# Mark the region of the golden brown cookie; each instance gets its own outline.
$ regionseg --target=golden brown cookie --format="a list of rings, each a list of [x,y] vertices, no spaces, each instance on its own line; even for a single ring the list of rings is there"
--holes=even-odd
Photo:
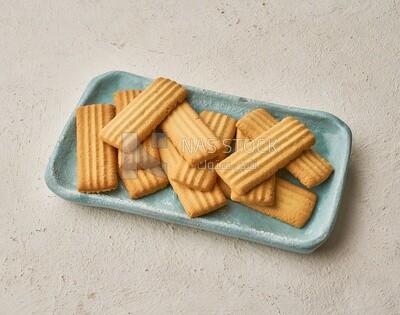
[[[265,110],[261,108],[257,108],[245,115],[237,121],[236,126],[238,129],[242,131],[245,136],[251,139],[255,139],[264,132],[271,128],[279,122],[270,114]]]
[[[124,108],[136,97],[141,93],[141,90],[119,90],[113,94],[114,104],[116,108],[116,116]]]
[[[235,128],[236,121],[230,116],[210,111],[202,111],[199,116],[211,130],[224,144],[224,151],[217,157],[210,161],[207,161],[196,167],[191,167],[183,158],[177,157],[176,167],[174,172],[171,172],[171,178],[180,183],[193,189],[203,191],[208,191],[212,190],[216,182],[217,175],[214,169],[214,165],[226,156],[226,151],[228,151],[230,143],[235,133],[236,127]]]
[[[126,189],[131,198],[136,199],[149,195],[157,191],[166,187],[169,182],[165,174],[159,165],[151,169],[145,169],[131,170],[119,169],[119,174],[122,179]]]
[[[152,168],[158,165],[160,160],[155,138],[155,133],[153,132],[131,153],[123,152],[122,150],[118,150],[118,157],[119,167],[121,167],[124,163],[124,167],[128,169],[141,169]],[[116,115],[118,115],[120,111],[128,105],[129,105],[132,100],[140,94],[141,90],[122,90],[114,93],[114,104],[116,108]]]
[[[161,164],[168,178],[184,209],[190,218],[192,218],[206,214],[224,206],[227,202],[226,198],[219,187],[216,184],[211,191],[205,192],[191,189],[171,179],[170,176],[171,167],[176,163],[176,158],[179,154],[176,149],[172,144],[172,143],[165,138],[161,138],[159,141],[159,149],[162,163]]]
[[[223,160],[226,156],[230,148],[230,145],[236,131],[236,120],[232,117],[218,112],[210,111],[202,111],[199,115],[204,122],[212,131],[223,143],[224,149],[222,153],[214,159],[217,162]]]
[[[250,190],[246,193],[241,195],[237,194],[235,191],[231,191],[231,199],[234,201],[260,205],[266,206],[270,206],[274,204],[275,196],[275,175],[272,176]],[[245,147],[250,150],[254,145],[248,138],[244,136],[242,132],[238,129],[236,133],[236,146],[235,150],[237,151],[241,150]]]
[[[117,188],[118,184],[117,171],[117,151],[111,146],[103,142],[98,135],[100,131],[115,115],[115,106],[108,104],[95,104],[79,107],[76,111],[76,124],[77,146],[77,188],[79,192],[92,193],[107,191]]]
[[[225,196],[227,198],[231,199],[231,190],[227,184],[218,176],[217,179],[217,184]]]
[[[170,146],[174,147],[169,151],[170,159],[171,163],[163,167],[168,167],[168,178],[177,182],[192,189],[202,191],[211,191],[215,185],[217,176],[216,172],[212,168],[200,167],[193,167],[188,164],[178,152],[170,140],[166,138],[162,138],[160,141],[164,143],[163,147]],[[162,150],[161,146],[159,150]]]
[[[304,186],[311,188],[321,183],[327,179],[333,171],[333,167],[320,155],[312,149],[309,149],[304,151],[301,155],[286,165],[286,169],[296,177]],[[236,125],[238,129],[246,133],[246,136],[252,139],[256,138],[264,132],[278,123],[278,121],[264,109],[258,108],[247,114],[238,121]]]
[[[276,187],[275,180],[276,176],[274,175],[269,178],[253,188],[246,193],[242,195],[237,194],[235,191],[231,191],[231,200],[238,202],[244,202],[252,204],[260,205],[265,206],[270,206],[274,204],[275,200],[275,193]]]
[[[126,169],[148,169],[156,167],[160,163],[159,161],[160,159],[157,144],[156,134],[153,131],[133,152],[129,153],[118,150],[118,164],[120,168],[123,167]],[[116,108],[116,116],[124,108],[129,105],[132,100],[140,94],[141,90],[122,90],[114,93],[114,104]],[[124,134],[124,136],[129,135],[130,134]]]
[[[136,97],[110,122],[101,130],[100,137],[103,141],[126,152],[131,152],[158,126],[179,103],[183,102],[187,95],[187,90],[177,83],[168,79],[162,78],[157,78],[144,90]],[[129,137],[129,141],[124,141],[124,149],[122,146],[122,133],[132,133],[134,137]]]
[[[318,196],[312,192],[292,184],[289,182],[277,177],[276,180],[276,200],[274,206],[262,206],[244,202],[241,203],[251,208],[298,228],[302,228],[311,216]]]
[[[170,182],[182,205],[189,218],[192,218],[204,215],[216,210],[226,205],[227,200],[220,188],[216,184],[211,191],[206,192],[202,192],[197,190],[193,190],[183,185],[171,180]]]
[[[210,160],[222,153],[224,149],[223,143],[200,118],[198,115],[188,102],[183,102],[176,107],[171,113],[162,123],[160,127],[171,141],[179,153],[190,166],[196,166],[203,162]]]
[[[268,178],[275,174],[276,171],[285,166],[291,161],[315,143],[316,139],[309,129],[299,121],[292,117],[287,117],[254,140],[254,147],[249,150],[240,150],[235,152],[217,165],[216,170],[218,174],[229,186],[234,191],[241,196]]]

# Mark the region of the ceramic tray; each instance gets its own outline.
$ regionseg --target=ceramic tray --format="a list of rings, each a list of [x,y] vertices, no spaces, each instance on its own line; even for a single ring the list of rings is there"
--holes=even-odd
[[[348,126],[335,116],[324,112],[283,106],[224,94],[187,86],[189,93],[189,101],[197,111],[208,110],[218,111],[238,119],[257,107],[265,108],[277,118],[281,119],[289,115],[297,117],[309,127],[316,136],[317,142],[314,148],[332,164],[335,170],[327,181],[312,189],[318,196],[316,207],[310,220],[302,229],[298,229],[239,204],[231,201],[223,208],[200,218],[188,219],[177,197],[170,186],[152,195],[136,200],[130,198],[121,183],[115,191],[102,194],[83,194],[76,191],[76,132],[74,111],[64,127],[47,167],[45,178],[49,188],[60,197],[84,205],[114,209],[148,217],[240,238],[279,248],[302,253],[311,253],[327,239],[333,227],[338,211],[345,181],[351,147],[351,132]],[[95,103],[113,103],[113,93],[118,90],[127,89],[143,89],[150,83],[151,79],[125,72],[113,71],[94,78],[86,88],[77,106]],[[280,171],[280,176],[298,185],[300,183],[284,171]]]

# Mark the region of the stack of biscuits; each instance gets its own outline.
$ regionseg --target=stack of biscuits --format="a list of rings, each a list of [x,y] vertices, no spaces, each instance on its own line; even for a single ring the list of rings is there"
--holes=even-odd
[[[79,107],[76,111],[77,143],[77,190],[83,193],[98,193],[117,189],[119,175],[130,197],[137,199],[154,193],[170,184],[190,218],[201,216],[227,205],[227,198],[299,228],[307,222],[311,215],[317,199],[316,194],[276,176],[278,169],[285,168],[306,187],[311,188],[326,180],[333,171],[332,165],[310,147],[316,142],[316,138],[306,126],[293,117],[286,117],[280,122],[264,109],[255,109],[237,121],[228,115],[211,111],[196,112],[186,99],[188,95],[187,90],[179,84],[166,78],[156,78],[145,90],[129,90],[117,91],[114,95],[114,104],[95,104]],[[231,143],[235,139],[235,150],[231,154]]]

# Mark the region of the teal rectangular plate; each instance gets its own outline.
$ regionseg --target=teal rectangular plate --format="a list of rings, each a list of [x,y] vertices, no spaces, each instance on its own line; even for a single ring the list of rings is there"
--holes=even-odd
[[[95,194],[83,194],[76,191],[76,141],[75,110],[71,115],[62,132],[46,169],[45,179],[48,186],[55,194],[67,200],[86,205],[113,209],[214,232],[300,253],[311,253],[329,237],[334,225],[343,192],[351,148],[351,131],[345,123],[331,114],[324,112],[283,106],[210,91],[194,87],[186,86],[189,91],[189,101],[196,111],[211,110],[226,114],[238,119],[247,113],[258,107],[265,108],[278,119],[291,115],[298,118],[310,128],[317,138],[315,149],[331,163],[335,170],[329,179],[322,184],[312,189],[319,197],[312,217],[302,229],[298,229],[239,204],[231,201],[223,208],[200,218],[188,219],[177,197],[170,186],[152,195],[136,200],[132,200],[121,183],[117,189],[109,193]],[[113,103],[113,93],[118,90],[131,89],[144,89],[152,79],[121,71],[112,71],[94,78],[87,87],[77,106],[82,106],[95,103]],[[280,171],[280,176],[300,186],[299,182],[284,171]]]

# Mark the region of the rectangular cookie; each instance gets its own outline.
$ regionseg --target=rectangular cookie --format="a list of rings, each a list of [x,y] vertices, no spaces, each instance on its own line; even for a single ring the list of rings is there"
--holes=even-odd
[[[118,150],[118,172],[130,197],[136,199],[149,195],[167,186],[169,182],[165,174],[159,165],[160,163],[160,158],[157,146],[156,134],[152,132],[132,153],[128,153]],[[140,94],[141,90],[122,90],[114,93],[114,104],[116,108],[116,115],[131,102],[136,97]]]
[[[243,202],[252,204],[265,206],[269,206],[273,205],[275,201],[275,197],[276,185],[275,180],[276,176],[274,175],[269,178],[253,188],[246,193],[242,195],[237,194],[236,192],[232,190],[230,198],[234,201],[242,203]]]
[[[105,142],[113,146],[126,152],[132,152],[168,115],[179,103],[183,102],[187,95],[187,90],[177,83],[165,78],[156,78],[150,85],[131,101],[131,103],[119,112],[118,115],[103,128],[100,133],[100,138]],[[124,149],[122,146],[122,133],[131,133],[134,135],[124,142]]]
[[[119,170],[119,174],[123,181],[125,187],[127,191],[131,198],[136,199],[149,195],[153,193],[166,187],[169,182],[165,174],[160,166],[157,166],[151,169],[125,170],[121,168]]]
[[[114,104],[114,105],[116,109],[116,115],[123,110],[122,109],[124,108],[135,98],[143,91],[139,90],[119,90],[113,94]]]
[[[231,142],[235,134],[236,130],[236,120],[232,117],[218,112],[210,111],[202,111],[199,115],[202,120],[223,143],[224,149],[222,153],[213,160],[220,161],[224,159],[229,151]]]
[[[198,167],[193,167],[188,164],[178,152],[169,139],[163,138],[163,143],[164,147],[172,146],[169,154],[171,162],[168,166],[168,176],[170,179],[175,181],[192,189],[202,191],[210,191],[214,188],[216,181],[217,175],[215,171],[211,168],[205,167],[204,168]],[[159,150],[163,149],[160,146]]]
[[[238,120],[236,124],[237,128],[242,131],[245,136],[251,139],[255,139],[264,132],[276,125],[279,121],[276,119],[269,113],[265,110],[261,108],[256,108]]]
[[[230,144],[235,133],[236,127],[236,120],[229,116],[215,112],[209,111],[202,111],[199,116],[211,130],[224,144],[224,151],[217,157],[210,161],[205,162],[200,165],[192,168],[183,158],[177,157],[176,168],[176,172],[172,172],[171,178],[184,185],[192,189],[203,191],[210,191],[215,186],[217,175],[213,166],[217,164],[218,161],[223,159],[226,155],[227,148]]]
[[[94,104],[80,107],[76,109],[76,124],[77,158],[77,187],[78,191],[86,193],[94,193],[108,191],[117,188],[118,184],[117,171],[117,151],[111,146],[103,142],[98,135],[100,131],[115,115],[115,107],[110,104]]]
[[[179,153],[190,166],[196,166],[203,162],[210,160],[222,153],[224,149],[223,143],[199,117],[195,110],[191,106],[188,102],[183,102],[176,107],[160,125],[161,128],[176,148]]]
[[[157,144],[156,136],[153,131],[134,151],[129,153],[118,149],[118,163],[119,167],[123,167],[129,169],[142,169],[153,168],[160,164],[159,160],[160,160]],[[142,90],[121,90],[114,93],[114,104],[116,108],[116,115],[118,115],[121,110],[130,104],[132,100],[140,94]],[[127,133],[126,135],[124,132],[123,137],[132,136],[132,134]]]
[[[161,138],[159,141],[160,154],[162,163],[161,164],[170,182],[173,189],[177,195],[185,211],[190,218],[197,217],[211,212],[226,205],[227,201],[224,195],[219,187],[216,184],[211,191],[205,192],[191,189],[173,180],[169,176],[171,167],[175,162],[174,156],[179,155],[172,143],[166,144],[166,138]]]
[[[304,185],[310,188],[319,184],[326,180],[334,170],[328,161],[327,161],[319,154],[312,149],[309,149],[304,151],[301,155],[286,165],[286,169],[300,181]],[[259,108],[254,110],[243,117],[237,122],[237,128],[244,131],[247,137],[254,139],[278,123],[278,121],[264,109]]]
[[[317,194],[292,184],[278,177],[276,179],[276,200],[274,206],[262,206],[244,202],[240,202],[244,205],[265,214],[298,228],[300,228],[304,226],[312,215],[317,199]]]
[[[231,197],[231,190],[229,186],[218,176],[216,185],[218,185],[221,190],[225,196],[225,197],[230,199]]]
[[[244,202],[257,205],[270,206],[274,204],[275,198],[275,175],[273,175],[261,183],[250,190],[246,193],[241,195],[237,194],[235,191],[231,191],[231,200],[238,202]],[[236,151],[242,150],[246,146],[248,146],[249,151],[254,144],[250,141],[247,142],[248,138],[244,136],[242,132],[238,129],[236,133]]]
[[[218,174],[230,187],[234,191],[241,196],[274,174],[278,170],[283,167],[315,143],[315,137],[308,128],[295,118],[291,117],[287,117],[254,140],[254,146],[251,151],[243,149],[235,152],[217,165],[216,170]]]
[[[193,218],[201,216],[207,214],[220,208],[227,204],[227,200],[220,188],[216,184],[212,190],[213,191],[204,192],[193,190],[183,185],[171,180],[170,182],[182,205],[189,218]]]

